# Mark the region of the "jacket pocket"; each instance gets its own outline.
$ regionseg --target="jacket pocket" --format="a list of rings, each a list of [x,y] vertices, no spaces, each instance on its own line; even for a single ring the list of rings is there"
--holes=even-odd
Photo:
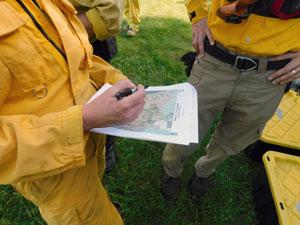
[[[40,208],[40,210],[42,217],[46,220],[48,225],[82,225],[83,223],[80,219],[77,211],[75,207],[70,207],[72,208],[69,208],[59,212],[53,212],[49,209],[46,209]]]
[[[0,24],[0,38],[13,32],[17,30],[23,25],[25,24],[28,19],[29,18],[23,17],[22,17],[7,3],[3,1],[1,1],[0,4],[0,13],[1,17]]]
[[[2,60],[8,68],[15,79],[18,87],[25,93],[32,92],[34,96],[39,98],[47,96],[47,85],[56,77],[64,71],[54,56],[46,46],[50,44],[37,29],[33,29],[33,23],[28,15],[19,13],[8,4],[4,2],[0,2],[0,9],[1,16],[0,25],[0,46],[1,52],[0,56]],[[14,91],[19,93],[19,89]]]
[[[26,198],[32,202],[39,207],[46,203],[47,203],[47,198],[55,193],[55,192],[60,186],[62,179],[62,174],[58,174],[58,175],[48,177],[40,179],[37,179],[33,181],[27,181],[16,183],[13,185],[15,189],[16,190]]]

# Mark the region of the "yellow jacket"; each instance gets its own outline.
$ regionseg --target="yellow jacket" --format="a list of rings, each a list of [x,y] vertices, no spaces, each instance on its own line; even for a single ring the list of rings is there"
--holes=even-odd
[[[225,47],[233,51],[253,55],[280,55],[290,51],[300,51],[300,43],[299,39],[300,35],[300,19],[280,20],[282,19],[264,17],[253,14],[246,20],[239,24],[232,24],[226,23],[216,15],[218,8],[225,4],[228,1],[222,0],[212,0],[210,7],[208,1],[209,0],[186,0],[186,4],[192,23],[198,22],[201,18],[208,17],[208,25],[212,33],[214,39]]]
[[[99,87],[106,82],[113,83],[120,79],[126,79],[121,73],[99,58],[92,56],[92,50],[85,29],[75,14],[75,10],[67,0],[38,0],[41,9],[47,13],[50,17],[37,17],[44,15],[38,8],[34,6],[31,0],[22,0],[37,18],[52,39],[57,41],[58,46],[63,46],[67,61],[45,38],[22,8],[13,0],[1,0],[0,5],[0,89],[0,184],[4,184],[37,179],[61,173],[71,168],[85,166],[86,156],[91,149],[84,149],[88,138],[83,134],[82,121],[82,107],[96,90],[91,83]],[[60,10],[52,5],[57,4]],[[53,25],[57,28],[57,33],[53,26]]]
[[[120,31],[122,23],[123,13],[123,0],[69,0],[76,9],[80,12],[85,12],[85,13],[93,27],[95,33],[98,40],[104,40],[112,36],[116,36]]]

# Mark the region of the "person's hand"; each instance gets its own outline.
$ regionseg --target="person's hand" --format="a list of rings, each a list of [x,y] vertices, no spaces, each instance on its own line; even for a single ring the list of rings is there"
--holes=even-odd
[[[203,57],[205,53],[204,50],[204,41],[206,37],[207,37],[211,45],[214,45],[214,40],[210,31],[207,25],[207,18],[203,18],[192,25],[192,45],[195,50],[196,50],[197,54]]]
[[[137,85],[137,91],[131,95],[130,95],[119,100],[114,96],[120,91],[122,91],[127,88],[134,88],[136,87],[131,81],[127,80],[122,80],[117,83],[111,87],[91,102],[87,104],[83,107],[83,128],[85,132],[93,128],[99,127],[105,127],[115,125],[125,124],[134,121],[139,115],[143,110],[145,102],[145,93],[143,85]]]
[[[276,57],[275,57],[271,60],[278,60],[291,59],[291,61],[285,66],[281,69],[271,74],[268,78],[274,84],[279,84],[281,85],[289,83],[289,82],[294,80],[300,78],[300,52],[297,52],[293,53],[289,53]]]

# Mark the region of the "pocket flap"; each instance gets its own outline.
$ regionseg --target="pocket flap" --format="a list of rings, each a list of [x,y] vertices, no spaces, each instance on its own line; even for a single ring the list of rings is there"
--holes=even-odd
[[[25,24],[28,19],[27,17],[27,19],[23,17],[14,9],[7,3],[3,1],[0,1],[0,13],[1,17],[0,22],[0,37],[1,37],[10,33],[16,30],[20,27]]]

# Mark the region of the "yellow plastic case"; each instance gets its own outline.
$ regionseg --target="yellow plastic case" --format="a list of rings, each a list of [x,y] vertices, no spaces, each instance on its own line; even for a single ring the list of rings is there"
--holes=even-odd
[[[260,138],[264,142],[294,149],[300,149],[300,95],[295,91],[291,90],[285,94],[278,108],[273,116],[267,123]]]
[[[274,202],[277,212],[278,218],[280,225],[300,225],[300,157],[295,156],[271,151],[269,151],[264,154],[263,159],[264,164],[268,178],[269,184],[272,194]]]

